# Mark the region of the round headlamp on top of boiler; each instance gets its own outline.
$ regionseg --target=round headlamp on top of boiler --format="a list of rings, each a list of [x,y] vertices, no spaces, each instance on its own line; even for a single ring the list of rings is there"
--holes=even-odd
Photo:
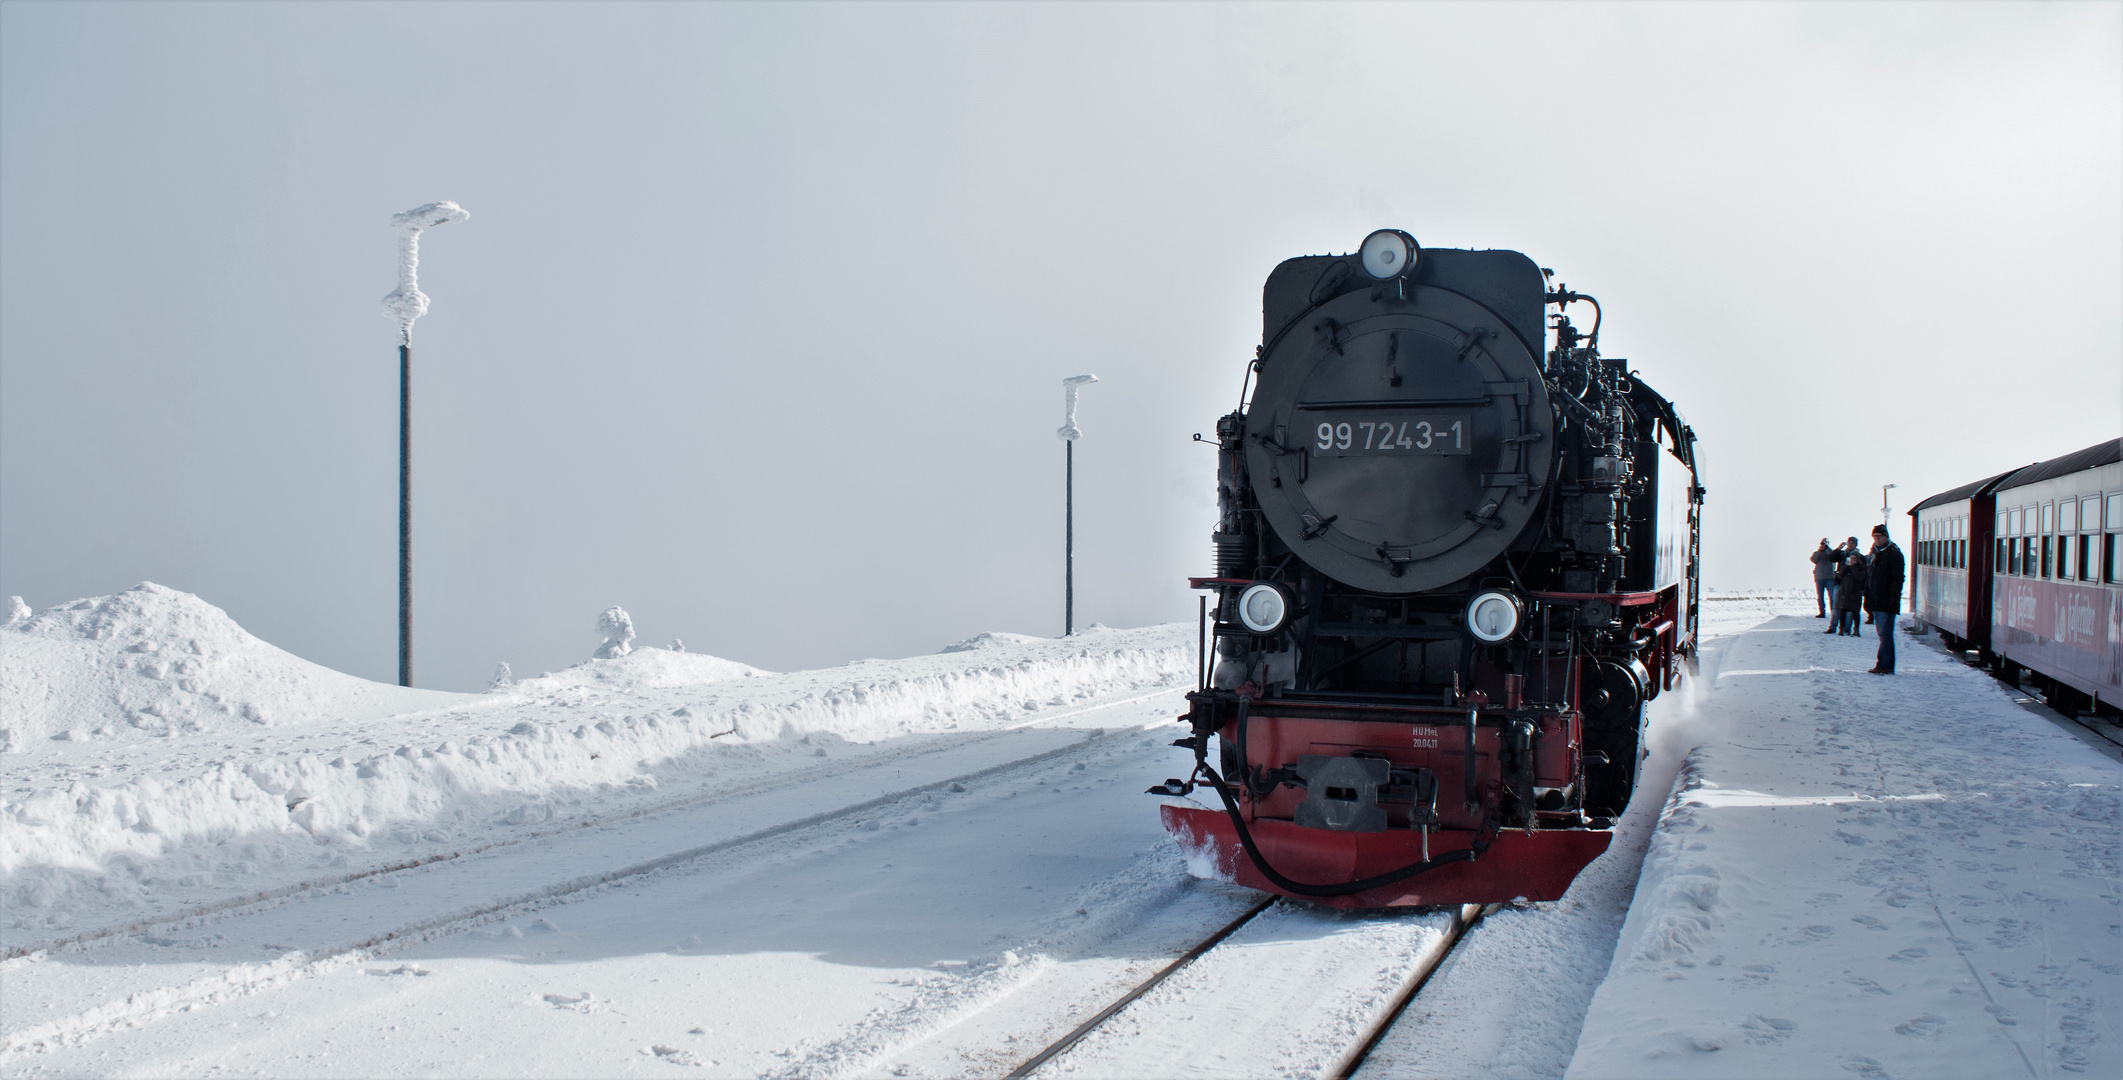
[[[1279,632],[1289,624],[1293,608],[1290,595],[1284,588],[1271,582],[1257,581],[1241,590],[1237,604],[1238,621],[1249,631],[1257,635],[1268,636]]]
[[[1409,233],[1395,229],[1380,229],[1369,234],[1362,243],[1359,254],[1361,264],[1368,275],[1381,281],[1410,276],[1420,260],[1421,247]]]

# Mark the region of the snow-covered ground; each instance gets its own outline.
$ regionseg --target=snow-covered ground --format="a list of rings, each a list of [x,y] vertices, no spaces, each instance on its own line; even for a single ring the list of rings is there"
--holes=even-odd
[[[642,648],[475,696],[403,691],[328,672],[258,642],[195,596],[145,587],[43,613],[0,632],[9,753],[0,758],[0,1069],[11,1075],[500,1075],[960,1076],[1003,1074],[1251,904],[1254,893],[1190,876],[1142,789],[1185,767],[1174,721],[1195,676],[1192,625],[1090,632],[1065,641],[984,634],[937,655],[778,675],[700,655]],[[1707,598],[1702,674],[1654,702],[1653,758],[1614,844],[1560,902],[1503,909],[1474,928],[1365,1065],[1366,1076],[2118,1074],[2117,763],[1980,674],[1907,637],[1895,679],[1864,676],[1872,639],[1820,638],[1808,598],[1795,592]],[[1330,1070],[1440,937],[1440,915],[1355,915],[1281,904],[1043,1070],[1044,1075],[1312,1076]]]
[[[1820,620],[1788,615],[1720,641],[1703,656],[1703,730],[1660,819],[1610,971],[1591,1002],[1570,1077],[2123,1075],[2123,812],[2123,768],[2110,745],[2059,719],[1936,647],[1904,635],[1894,677],[1871,676],[1875,639],[1822,638]]]

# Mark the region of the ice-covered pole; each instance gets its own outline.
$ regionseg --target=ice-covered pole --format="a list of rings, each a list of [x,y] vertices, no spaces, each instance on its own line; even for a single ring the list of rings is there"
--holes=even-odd
[[[399,354],[401,385],[399,537],[399,685],[412,686],[410,543],[410,340],[413,323],[428,310],[429,299],[417,287],[418,241],[422,230],[450,222],[467,220],[470,214],[453,202],[443,201],[428,204],[393,215],[392,224],[399,234],[398,288],[383,299],[384,314],[399,321]]]
[[[1064,378],[1063,383],[1065,394],[1065,423],[1056,433],[1065,444],[1065,636],[1073,636],[1073,444],[1082,434],[1076,423],[1076,412],[1080,389],[1083,385],[1098,382],[1096,375],[1087,374]]]
[[[456,221],[467,220],[470,214],[453,202],[443,201],[428,204],[393,215],[392,224],[399,234],[398,288],[384,298],[382,302],[386,315],[399,320],[401,345],[409,345],[413,322],[428,311],[429,298],[418,289],[417,276],[419,235],[425,229]]]

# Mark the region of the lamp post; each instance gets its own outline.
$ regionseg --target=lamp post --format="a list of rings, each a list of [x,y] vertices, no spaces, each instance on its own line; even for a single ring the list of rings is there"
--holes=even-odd
[[[1882,525],[1889,528],[1891,534],[1892,529],[1888,495],[1888,491],[1899,485],[1890,483],[1883,485]]]
[[[469,218],[469,214],[453,202],[434,202],[392,216],[392,224],[399,232],[398,288],[382,300],[385,315],[399,321],[400,406],[399,531],[399,686],[412,686],[410,531],[410,339],[413,322],[427,311],[429,298],[417,288],[418,240],[423,229]]]
[[[1065,394],[1065,424],[1057,432],[1057,437],[1065,442],[1065,636],[1073,636],[1073,445],[1082,433],[1076,425],[1076,411],[1080,389],[1083,385],[1098,382],[1096,375],[1086,374],[1064,378],[1063,383]]]

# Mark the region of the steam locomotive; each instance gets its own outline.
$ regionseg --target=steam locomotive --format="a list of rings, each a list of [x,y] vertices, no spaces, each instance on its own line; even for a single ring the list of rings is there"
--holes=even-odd
[[[1167,830],[1225,881],[1350,909],[1556,898],[1607,845],[1644,760],[1645,703],[1673,685],[1696,650],[1700,485],[1693,432],[1669,400],[1599,348],[1600,306],[1516,251],[1424,249],[1405,231],[1373,231],[1355,254],[1290,258],[1265,281],[1263,338],[1243,380],[1240,408],[1216,422],[1218,506],[1213,576],[1190,579],[1204,595],[1201,674],[1187,716],[1194,771],[1153,788]],[[1580,302],[1593,312],[1585,332],[1566,315]]]

